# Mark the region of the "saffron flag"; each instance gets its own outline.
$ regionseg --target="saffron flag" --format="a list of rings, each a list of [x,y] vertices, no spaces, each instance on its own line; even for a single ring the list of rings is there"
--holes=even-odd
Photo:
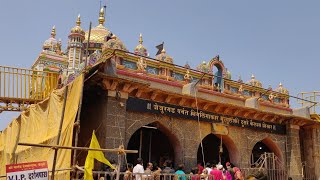
[[[87,180],[93,180],[93,177],[92,170],[94,167],[94,159],[95,159],[107,165],[113,169],[115,169],[111,164],[105,157],[102,151],[95,151],[89,150],[88,153],[85,163],[84,170],[85,170],[84,175],[84,179]],[[101,149],[98,141],[95,134],[95,131],[93,131],[92,137],[90,145],[89,149],[90,148],[92,148]]]

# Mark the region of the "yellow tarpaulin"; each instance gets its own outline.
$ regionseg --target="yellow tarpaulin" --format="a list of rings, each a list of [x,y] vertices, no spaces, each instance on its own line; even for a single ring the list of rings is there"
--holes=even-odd
[[[56,145],[59,127],[62,112],[65,87],[58,90],[54,90],[47,99],[39,103],[31,105],[27,111],[22,112],[20,116],[12,121],[8,126],[0,135],[0,175],[5,175],[5,165],[25,162],[46,161],[48,162],[49,171],[52,169],[54,150],[49,148],[32,147],[24,146],[18,146],[17,142],[30,143],[34,143],[52,145]],[[69,85],[61,136],[59,145],[66,146],[72,146],[73,126],[76,116],[79,104],[83,78],[82,74]],[[57,158],[56,169],[71,168],[71,150],[59,150]],[[55,179],[70,179],[69,175],[71,171],[61,171],[56,173]]]

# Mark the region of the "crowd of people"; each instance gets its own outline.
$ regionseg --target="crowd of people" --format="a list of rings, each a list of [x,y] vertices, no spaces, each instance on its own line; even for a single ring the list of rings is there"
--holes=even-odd
[[[185,170],[183,164],[179,164],[176,170],[173,168],[171,160],[166,160],[164,164],[162,169],[158,166],[150,162],[147,163],[147,167],[144,169],[143,165],[143,161],[141,158],[137,158],[137,163],[133,168],[133,164],[128,164],[128,167],[124,177],[125,180],[133,180],[131,179],[140,180],[146,180],[150,179],[163,180],[244,180],[244,177],[241,171],[238,167],[232,166],[232,164],[228,162],[224,165],[220,163],[206,163],[205,168],[200,162],[196,167],[192,168],[190,174],[186,176]]]

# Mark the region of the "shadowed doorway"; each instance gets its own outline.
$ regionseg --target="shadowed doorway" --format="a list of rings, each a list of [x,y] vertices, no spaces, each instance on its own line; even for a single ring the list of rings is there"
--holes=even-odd
[[[165,160],[169,159],[173,161],[174,161],[174,150],[167,136],[157,128],[157,124],[153,123],[142,127],[135,132],[131,137],[128,144],[128,149],[137,150],[140,152],[136,154],[129,154],[127,155],[127,159],[128,163],[136,164],[136,162],[137,158],[141,157],[143,159],[144,165],[145,167],[148,162],[157,163],[155,164],[161,167],[162,167]]]
[[[252,150],[251,159],[251,164],[255,163],[259,159],[262,154],[267,153],[272,153],[272,152],[268,147],[268,146],[261,141],[260,141],[256,143]]]
[[[219,158],[220,149],[221,139],[216,136],[213,134],[208,134],[202,141],[204,154],[204,159],[206,164],[208,162],[213,163],[213,162],[217,163],[221,161],[222,164],[225,164],[226,162],[230,162],[229,154],[228,150],[222,140],[222,152],[220,157]],[[201,144],[200,144],[198,148],[197,157],[197,161],[199,162],[203,162],[203,160]]]

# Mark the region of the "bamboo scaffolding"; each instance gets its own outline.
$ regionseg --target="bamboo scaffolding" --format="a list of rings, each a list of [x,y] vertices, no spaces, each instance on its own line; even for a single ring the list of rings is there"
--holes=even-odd
[[[26,146],[41,147],[45,148],[60,149],[80,150],[89,151],[94,151],[111,152],[115,152],[120,154],[129,153],[138,153],[138,150],[126,150],[122,148],[109,149],[105,149],[101,148],[101,149],[96,148],[80,147],[65,146],[55,145],[36,144],[32,143],[23,143],[21,142],[17,145]]]

